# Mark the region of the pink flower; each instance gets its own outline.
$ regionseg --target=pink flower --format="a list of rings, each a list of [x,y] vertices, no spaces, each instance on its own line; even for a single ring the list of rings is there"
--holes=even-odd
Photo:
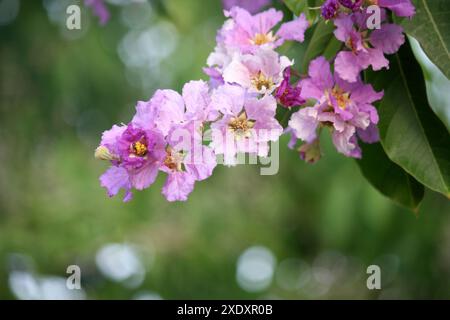
[[[213,92],[211,106],[222,114],[222,118],[211,125],[212,133],[212,141],[211,145],[216,154],[223,154],[225,163],[229,165],[234,165],[237,153],[249,153],[256,154],[260,156],[267,156],[269,147],[268,142],[277,140],[282,133],[283,129],[275,118],[276,101],[272,96],[267,95],[260,99],[249,96],[242,87],[227,84],[218,88]]]
[[[167,143],[164,156],[159,169],[169,175],[163,188],[163,194],[168,201],[185,201],[193,189],[195,181],[203,180],[210,176],[216,164],[215,156],[210,148],[202,145],[203,137],[203,123],[217,118],[219,113],[211,108],[211,99],[208,85],[203,81],[192,81],[184,85],[181,95],[171,90],[158,90],[149,102],[138,102],[136,115],[133,121],[154,128],[163,134]]]
[[[250,54],[240,55],[242,54],[235,54],[231,62],[223,71],[223,78],[226,83],[233,84],[237,84],[248,90],[250,93],[265,94],[270,94],[280,85],[283,80],[283,71],[294,63],[284,56],[280,57],[276,52],[270,49],[264,49],[260,48],[254,55]]]
[[[203,140],[201,123],[193,120],[181,125],[175,126],[171,131],[167,139],[168,143],[166,150],[166,155],[162,164],[160,170],[167,173],[167,178],[162,190],[162,192],[168,201],[186,201],[189,195],[193,190],[195,182],[203,180],[210,177],[216,165],[216,159],[212,149],[202,144]]]
[[[253,52],[258,48],[262,46],[273,49],[279,46],[286,40],[292,40],[302,42],[304,41],[304,34],[309,25],[304,14],[292,21],[282,24],[278,31],[274,32],[274,27],[282,20],[283,16],[282,12],[274,9],[270,9],[252,16],[248,11],[238,7],[234,7],[229,11],[225,11],[225,16],[231,19],[227,20],[218,35],[217,42],[222,43],[227,47],[231,48],[243,53],[249,53]]]
[[[389,68],[389,61],[385,58],[384,54],[392,54],[398,51],[398,50],[405,40],[402,27],[394,24],[383,23],[380,29],[373,30],[368,37],[368,31],[366,25],[368,15],[361,13],[355,13],[351,15],[342,14],[333,21],[337,28],[334,32],[337,39],[345,43],[348,50],[339,52],[335,61],[335,69],[341,78],[350,82],[357,81],[358,76],[361,71],[371,66],[373,70],[377,71],[383,68]]]
[[[353,83],[341,79],[337,73],[332,75],[329,62],[323,56],[311,61],[309,68],[309,78],[302,81],[302,98],[316,100],[316,104],[312,107],[306,107],[293,114],[288,124],[295,137],[311,144],[318,138],[317,131],[319,126],[331,128],[333,141],[337,150],[347,156],[359,158],[361,154],[357,136],[367,143],[372,143],[378,141],[378,133],[375,126],[378,122],[378,114],[372,103],[382,98],[383,93],[375,92],[371,86],[362,83],[360,79]]]

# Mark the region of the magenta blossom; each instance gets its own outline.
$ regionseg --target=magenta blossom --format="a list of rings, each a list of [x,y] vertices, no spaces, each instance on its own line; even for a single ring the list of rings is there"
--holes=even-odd
[[[302,42],[304,41],[304,34],[309,25],[304,13],[292,21],[282,24],[277,33],[273,30],[276,25],[281,22],[283,16],[282,12],[274,9],[273,8],[255,15],[252,15],[247,11],[239,7],[234,7],[229,11],[225,11],[225,16],[229,18],[219,32],[217,39],[218,45],[223,44],[224,46],[242,53],[250,53],[263,46],[273,49],[279,46],[286,40],[292,40]]]
[[[355,13],[351,15],[341,14],[334,22],[337,28],[334,32],[337,39],[345,43],[347,49],[338,53],[335,62],[335,69],[341,78],[350,82],[356,82],[360,71],[364,70],[370,66],[376,71],[385,68],[389,68],[389,61],[385,58],[384,54],[392,54],[398,51],[398,50],[405,40],[402,27],[395,24],[383,23],[380,29],[373,30],[368,37],[367,22],[367,15],[362,13]]]
[[[274,50],[260,48],[254,55],[250,54],[240,55],[242,54],[235,54],[231,62],[223,71],[223,78],[226,83],[233,84],[237,84],[248,90],[250,93],[265,94],[270,94],[278,87],[283,80],[283,73],[285,69],[293,64],[287,57],[278,55]]]
[[[291,68],[286,68],[283,75],[284,79],[276,90],[275,92],[275,96],[279,102],[282,106],[287,107],[300,106],[306,102],[301,96],[301,87],[299,81],[295,86],[290,84],[291,72]]]
[[[268,142],[277,140],[282,133],[283,129],[275,118],[276,100],[272,96],[267,95],[260,99],[249,96],[242,87],[227,84],[218,88],[213,92],[211,105],[222,114],[222,118],[211,125],[212,133],[212,146],[216,154],[223,154],[225,164],[231,165],[235,165],[235,158],[238,153],[249,153],[256,154],[260,156],[267,156],[269,148]]]
[[[126,126],[113,126],[112,129],[104,132],[102,138],[100,145],[96,151],[96,158],[110,161],[112,165],[100,178],[101,186],[106,188],[110,197],[116,195],[121,189],[125,189],[124,202],[128,201],[132,199],[131,188],[142,190],[150,186],[155,180],[160,166],[165,156],[165,142],[163,136],[157,131],[144,129],[138,126],[134,123],[131,123]]]
[[[101,25],[102,25],[106,24],[110,17],[110,14],[104,2],[104,0],[85,0],[85,5],[91,8],[93,12],[99,19]]]
[[[378,132],[376,128],[378,121],[378,114],[372,103],[382,98],[383,93],[374,91],[371,85],[363,84],[360,79],[353,83],[342,80],[337,73],[332,75],[329,62],[323,57],[319,57],[311,62],[309,68],[309,78],[302,81],[302,96],[306,99],[314,99],[317,103],[312,107],[306,107],[293,114],[289,122],[290,127],[295,137],[304,141],[309,144],[313,143],[318,137],[317,132],[319,125],[331,128],[333,141],[337,150],[347,156],[361,158],[361,151],[358,145],[358,135],[364,142],[371,143],[378,141]]]
[[[324,4],[321,7],[321,14],[324,19],[329,20],[335,18],[339,11],[340,5],[339,1],[337,0],[326,0]]]

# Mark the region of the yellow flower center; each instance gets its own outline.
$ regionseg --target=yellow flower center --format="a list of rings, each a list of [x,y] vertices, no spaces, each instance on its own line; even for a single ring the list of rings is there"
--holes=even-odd
[[[344,110],[347,106],[349,103],[350,99],[350,95],[348,92],[344,92],[343,90],[336,86],[332,89],[331,95],[335,98],[335,99],[339,107]]]
[[[173,152],[173,150],[171,147],[167,147],[166,152],[166,156],[163,163],[167,167],[172,170],[177,171],[183,171],[182,164],[183,155],[180,153]]]
[[[264,89],[268,90],[274,86],[274,83],[271,77],[267,77],[260,71],[254,76],[253,77],[251,81],[254,88],[255,88],[259,91],[260,91]]]
[[[147,146],[143,143],[139,141],[135,142],[131,145],[131,152],[135,155],[140,157],[144,157],[147,153],[148,151]]]
[[[274,42],[276,39],[271,30],[269,33],[265,34],[259,33],[255,34],[253,38],[251,40],[250,38],[250,43],[254,45],[258,45],[259,46],[268,43]]]
[[[242,112],[238,117],[234,117],[229,120],[228,126],[229,130],[238,138],[245,137],[250,137],[251,135],[251,130],[254,126],[255,122],[252,120],[247,119],[247,116],[245,112]]]

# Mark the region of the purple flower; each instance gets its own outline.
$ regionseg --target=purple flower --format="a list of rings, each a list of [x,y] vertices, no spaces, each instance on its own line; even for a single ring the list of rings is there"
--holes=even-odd
[[[168,201],[184,201],[193,189],[195,181],[203,180],[210,176],[216,164],[215,156],[211,148],[203,145],[203,123],[217,118],[219,114],[216,110],[211,109],[211,99],[208,85],[202,81],[192,81],[184,85],[182,95],[172,90],[158,90],[148,102],[138,101],[136,108],[136,113],[129,125],[115,126],[110,130],[104,132],[101,142],[95,153],[96,158],[110,161],[113,166],[100,177],[101,185],[107,189],[110,196],[116,195],[121,188],[125,189],[124,201],[130,201],[132,188],[141,190],[150,186],[155,180],[159,170],[167,173],[168,177],[162,191]]]
[[[340,5],[338,0],[328,0],[322,5],[321,10],[321,14],[323,18],[327,20],[332,19],[337,15]]]
[[[225,10],[229,10],[233,7],[237,6],[242,8],[246,10],[252,14],[259,12],[261,9],[269,5],[273,1],[269,0],[222,0],[222,3]]]
[[[85,0],[85,5],[91,8],[94,14],[99,18],[100,22],[101,26],[102,25],[106,24],[110,17],[110,14],[103,0]]]
[[[197,122],[195,119],[184,124],[176,126],[170,132],[168,138],[168,146],[166,149],[166,156],[160,170],[167,173],[167,178],[162,190],[162,192],[168,201],[186,201],[189,195],[193,190],[195,182],[203,180],[210,177],[216,165],[216,160],[215,155],[210,147],[202,145],[201,122]]]
[[[278,32],[274,33],[274,27],[282,20],[283,16],[282,12],[274,9],[270,9],[252,16],[248,11],[238,7],[233,7],[230,11],[225,11],[225,16],[230,18],[219,31],[217,39],[219,46],[222,44],[226,47],[233,50],[244,53],[251,53],[261,47],[275,48],[279,46],[286,40],[304,41],[304,34],[309,25],[304,14],[292,21],[281,25]]]
[[[211,145],[216,154],[223,154],[225,164],[234,165],[237,153],[249,153],[256,154],[260,156],[267,156],[269,147],[268,142],[277,140],[284,130],[275,118],[276,100],[271,95],[267,95],[260,99],[249,96],[242,87],[225,84],[225,85],[218,88],[213,92],[211,105],[222,114],[222,118],[216,122],[211,124],[212,134],[212,141]]]
[[[380,29],[373,30],[368,37],[368,33],[366,21],[368,16],[363,13],[355,13],[351,15],[341,15],[333,21],[337,27],[334,33],[337,39],[345,43],[348,50],[339,52],[335,61],[335,69],[341,78],[350,82],[356,82],[360,72],[370,66],[376,71],[389,67],[389,61],[385,58],[384,54],[392,54],[396,52],[405,41],[402,27],[394,24],[387,23],[383,23]]]
[[[286,107],[298,106],[303,104],[306,102],[301,96],[301,87],[299,82],[294,86],[290,84],[291,72],[291,68],[286,68],[283,75],[284,79],[276,90],[275,92],[275,96],[280,103],[282,105]]]
[[[273,92],[283,80],[283,71],[294,63],[284,56],[279,56],[274,50],[260,48],[254,55],[248,54],[243,55],[239,54],[235,54],[231,62],[223,71],[223,78],[226,83],[233,84],[237,84],[248,90],[250,93],[269,94]]]
[[[210,148],[202,145],[203,138],[202,131],[204,122],[216,119],[219,115],[217,111],[210,109],[211,99],[208,85],[203,81],[192,81],[184,85],[181,95],[171,90],[158,90],[149,102],[138,102],[136,117],[132,121],[152,127],[162,133],[167,142],[164,156],[159,168],[162,172],[166,172],[168,176],[162,192],[168,201],[185,201],[193,189],[195,181],[203,180],[210,176],[216,164],[215,156]]]
[[[144,129],[131,122],[126,126],[113,126],[112,129],[104,132],[102,138],[100,145],[97,149],[95,154],[96,158],[103,160],[109,160],[112,165],[100,178],[101,186],[106,188],[110,197],[116,195],[122,188],[125,189],[124,201],[128,201],[132,199],[131,189],[134,188],[140,190],[147,188],[155,181],[159,167],[165,155],[164,149],[165,143],[163,136],[157,131]]]
[[[386,8],[392,11],[398,16],[403,17],[407,17],[411,18],[415,13],[415,8],[411,1],[412,0],[372,0],[375,4],[380,6],[381,7]]]
[[[316,100],[316,104],[312,107],[306,107],[293,114],[289,122],[289,126],[295,136],[309,144],[313,143],[318,138],[317,131],[319,126],[331,128],[332,134],[332,139],[337,150],[347,156],[357,158],[361,157],[361,151],[358,145],[358,135],[364,142],[371,143],[378,140],[376,125],[378,121],[378,114],[372,103],[382,98],[383,93],[374,91],[371,85],[363,84],[359,78],[354,84],[341,79],[337,73],[332,75],[329,62],[323,57],[319,57],[311,62],[309,68],[309,78],[302,81],[302,98]]]

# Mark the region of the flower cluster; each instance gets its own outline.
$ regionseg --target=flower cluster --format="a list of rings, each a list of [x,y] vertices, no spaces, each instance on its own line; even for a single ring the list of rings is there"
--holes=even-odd
[[[284,130],[275,118],[278,99],[287,105],[301,104],[300,90],[289,83],[290,73],[285,71],[294,63],[285,56],[280,56],[274,49],[287,40],[303,41],[308,23],[303,15],[293,21],[281,25],[275,33],[274,29],[283,19],[282,13],[273,9],[254,15],[239,7],[235,7],[224,13],[228,19],[218,33],[216,49],[208,59],[209,67],[204,70],[212,77],[210,82],[192,81],[184,85],[181,95],[173,90],[158,90],[148,102],[137,102],[135,115],[129,124],[114,127],[104,133],[95,154],[96,158],[109,161],[112,166],[100,177],[101,185],[106,188],[110,196],[116,195],[121,189],[125,190],[124,202],[132,198],[132,189],[142,190],[153,184],[160,171],[168,175],[162,191],[168,201],[184,201],[193,190],[195,182],[209,178],[216,165],[216,156],[222,155],[225,165],[235,165],[238,153],[247,153],[262,156],[268,155],[270,141],[277,141]],[[210,138],[210,143],[205,143],[207,134]]]
[[[378,121],[377,111],[372,104],[383,97],[383,92],[375,92],[371,85],[362,83],[361,72],[371,66],[374,71],[389,67],[389,63],[384,54],[394,54],[405,41],[402,27],[388,22],[388,16],[390,12],[398,16],[411,18],[415,14],[415,9],[410,0],[326,0],[321,8],[322,17],[327,20],[332,20],[335,26],[334,34],[337,39],[343,43],[343,48],[334,59],[334,75],[331,71],[330,62],[326,61],[324,57],[318,57],[310,63],[307,78],[301,81],[302,99],[313,101],[314,105],[303,108],[292,115],[287,131],[291,133],[292,137],[289,147],[294,147],[298,138],[306,143],[299,148],[300,156],[308,162],[316,162],[320,157],[319,140],[319,133],[323,127],[328,127],[331,131],[333,142],[338,151],[348,157],[361,158],[361,150],[358,144],[359,139],[367,143],[373,143],[379,140],[377,125]],[[370,9],[372,5],[376,5],[374,12],[379,13],[377,26],[373,20],[373,13]]]
[[[395,53],[405,40],[401,27],[388,22],[386,8],[401,16],[411,16],[415,12],[409,0],[327,0],[322,7],[322,17],[334,20],[336,38],[344,43],[343,48],[331,62],[321,56],[311,61],[307,75],[301,75],[294,69],[294,61],[276,51],[286,41],[303,42],[309,23],[303,13],[291,21],[283,23],[283,12],[271,9],[253,15],[245,9],[236,6],[223,12],[227,19],[218,31],[214,50],[209,56],[204,71],[210,82],[200,80],[187,82],[180,93],[172,90],[157,90],[149,101],[138,101],[135,115],[127,125],[115,125],[103,134],[100,144],[95,153],[96,158],[109,161],[112,166],[100,177],[101,185],[106,188],[110,196],[116,195],[121,189],[125,190],[124,202],[132,198],[132,189],[142,190],[153,184],[158,174],[163,171],[167,176],[162,192],[168,201],[184,201],[192,191],[196,182],[210,177],[220,157],[227,166],[236,165],[239,152],[265,157],[269,154],[270,142],[277,141],[284,132],[293,136],[289,145],[292,149],[300,139],[303,143],[298,149],[301,158],[308,162],[316,162],[321,156],[319,140],[322,128],[329,128],[337,151],[349,157],[361,158],[359,139],[369,144],[378,141],[378,113],[373,103],[383,98],[383,92],[377,92],[361,79],[361,71],[371,66],[373,70],[390,67],[384,55]],[[380,28],[373,30],[367,28],[369,16],[365,6],[377,3],[381,8]],[[287,109],[288,114],[293,113],[285,130],[275,117],[277,105]]]

